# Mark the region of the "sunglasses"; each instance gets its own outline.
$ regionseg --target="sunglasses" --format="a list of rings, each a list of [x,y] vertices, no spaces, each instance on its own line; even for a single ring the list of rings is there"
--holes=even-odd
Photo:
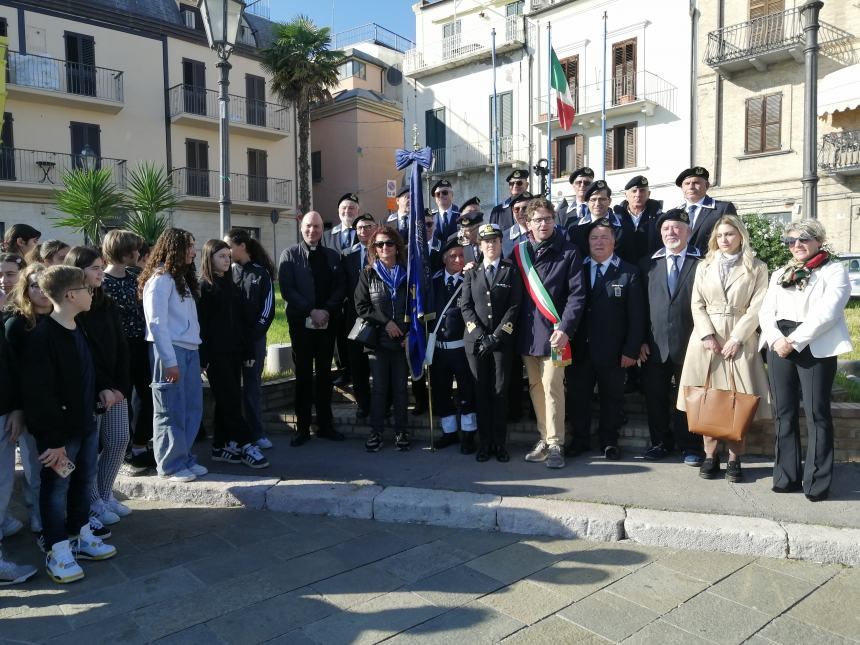
[[[374,247],[378,249],[382,249],[384,247],[389,247],[387,248],[395,247],[396,243],[392,240],[383,240],[374,242]]]
[[[808,244],[814,238],[802,236],[804,237],[787,237],[783,239],[783,243],[784,243],[786,247],[792,247],[797,243]]]
[[[524,182],[520,180],[516,180],[516,181],[509,182],[509,186],[516,186],[518,187],[524,185]]]
[[[447,190],[440,190],[433,194],[436,196],[447,196],[451,192]]]

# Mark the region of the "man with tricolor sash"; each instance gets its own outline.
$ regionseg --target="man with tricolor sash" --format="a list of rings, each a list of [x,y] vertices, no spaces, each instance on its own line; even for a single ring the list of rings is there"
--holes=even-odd
[[[536,445],[525,457],[527,462],[544,462],[549,469],[564,467],[565,411],[564,367],[571,362],[570,341],[579,323],[585,303],[585,288],[582,275],[582,260],[574,245],[565,239],[555,226],[555,213],[552,203],[543,198],[530,200],[527,210],[528,226],[534,240],[520,242],[514,249],[514,256],[521,273],[525,288],[519,315],[519,349],[526,367],[532,403],[535,411],[540,438]]]

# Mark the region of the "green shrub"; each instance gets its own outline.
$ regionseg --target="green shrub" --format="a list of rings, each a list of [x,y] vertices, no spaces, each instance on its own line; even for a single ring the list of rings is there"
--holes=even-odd
[[[791,254],[783,243],[783,227],[781,223],[761,215],[753,213],[749,213],[741,216],[749,232],[751,244],[756,253],[756,257],[767,264],[770,272],[785,265],[791,258]]]

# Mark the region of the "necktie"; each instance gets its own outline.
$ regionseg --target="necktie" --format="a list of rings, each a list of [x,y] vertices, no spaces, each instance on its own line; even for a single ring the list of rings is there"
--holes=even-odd
[[[687,210],[689,218],[689,225],[691,229],[694,227],[697,207],[694,203],[688,206]]]
[[[584,203],[580,205],[580,218],[582,223],[586,223],[588,218],[587,205]]]
[[[672,267],[668,276],[668,285],[670,296],[674,297],[678,288],[679,278],[679,269],[678,264],[679,256],[675,255],[672,255]]]
[[[350,236],[351,231],[348,229],[342,231],[341,236],[342,238],[341,243],[341,247],[345,249],[352,247],[351,240],[351,234]]]
[[[596,270],[594,281],[592,286],[593,290],[597,290],[598,286],[602,284],[603,278],[603,273],[602,264],[598,264]]]
[[[453,276],[449,276],[447,280],[447,295],[449,299],[453,295],[455,288],[455,280]]]
[[[445,211],[442,216],[443,225],[443,229],[447,229],[448,227],[448,213],[449,212]]]
[[[401,231],[407,231],[408,229],[408,217],[407,215],[403,215],[400,219],[400,225],[399,227]]]
[[[487,275],[489,284],[493,284],[494,283],[495,275],[495,266],[496,265],[492,264],[487,266]]]

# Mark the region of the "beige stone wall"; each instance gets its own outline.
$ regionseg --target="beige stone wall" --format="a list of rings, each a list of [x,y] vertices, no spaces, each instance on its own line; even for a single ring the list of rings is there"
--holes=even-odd
[[[705,0],[699,4],[701,15],[699,26],[697,84],[696,162],[708,168],[718,183],[710,192],[714,197],[734,201],[739,211],[769,214],[782,219],[800,218],[802,199],[804,95],[804,66],[791,60],[771,65],[765,73],[751,67],[722,80],[722,118],[721,155],[717,158],[715,133],[717,74],[704,61],[709,32],[717,28],[718,0]],[[860,251],[860,176],[822,176],[818,185],[818,215],[837,249],[843,251]],[[760,155],[745,155],[745,105],[748,98],[777,92],[782,94],[781,150]],[[848,2],[826,2],[820,16],[821,20],[855,35],[860,35],[860,13]],[[860,129],[860,109],[817,118],[817,148],[823,135],[834,131]],[[860,41],[855,37],[842,52],[839,59],[824,52],[819,60],[819,80],[853,60],[860,61]],[[748,19],[748,2],[726,2],[725,26],[741,23]],[[860,78],[860,65],[853,63],[857,70]]]

